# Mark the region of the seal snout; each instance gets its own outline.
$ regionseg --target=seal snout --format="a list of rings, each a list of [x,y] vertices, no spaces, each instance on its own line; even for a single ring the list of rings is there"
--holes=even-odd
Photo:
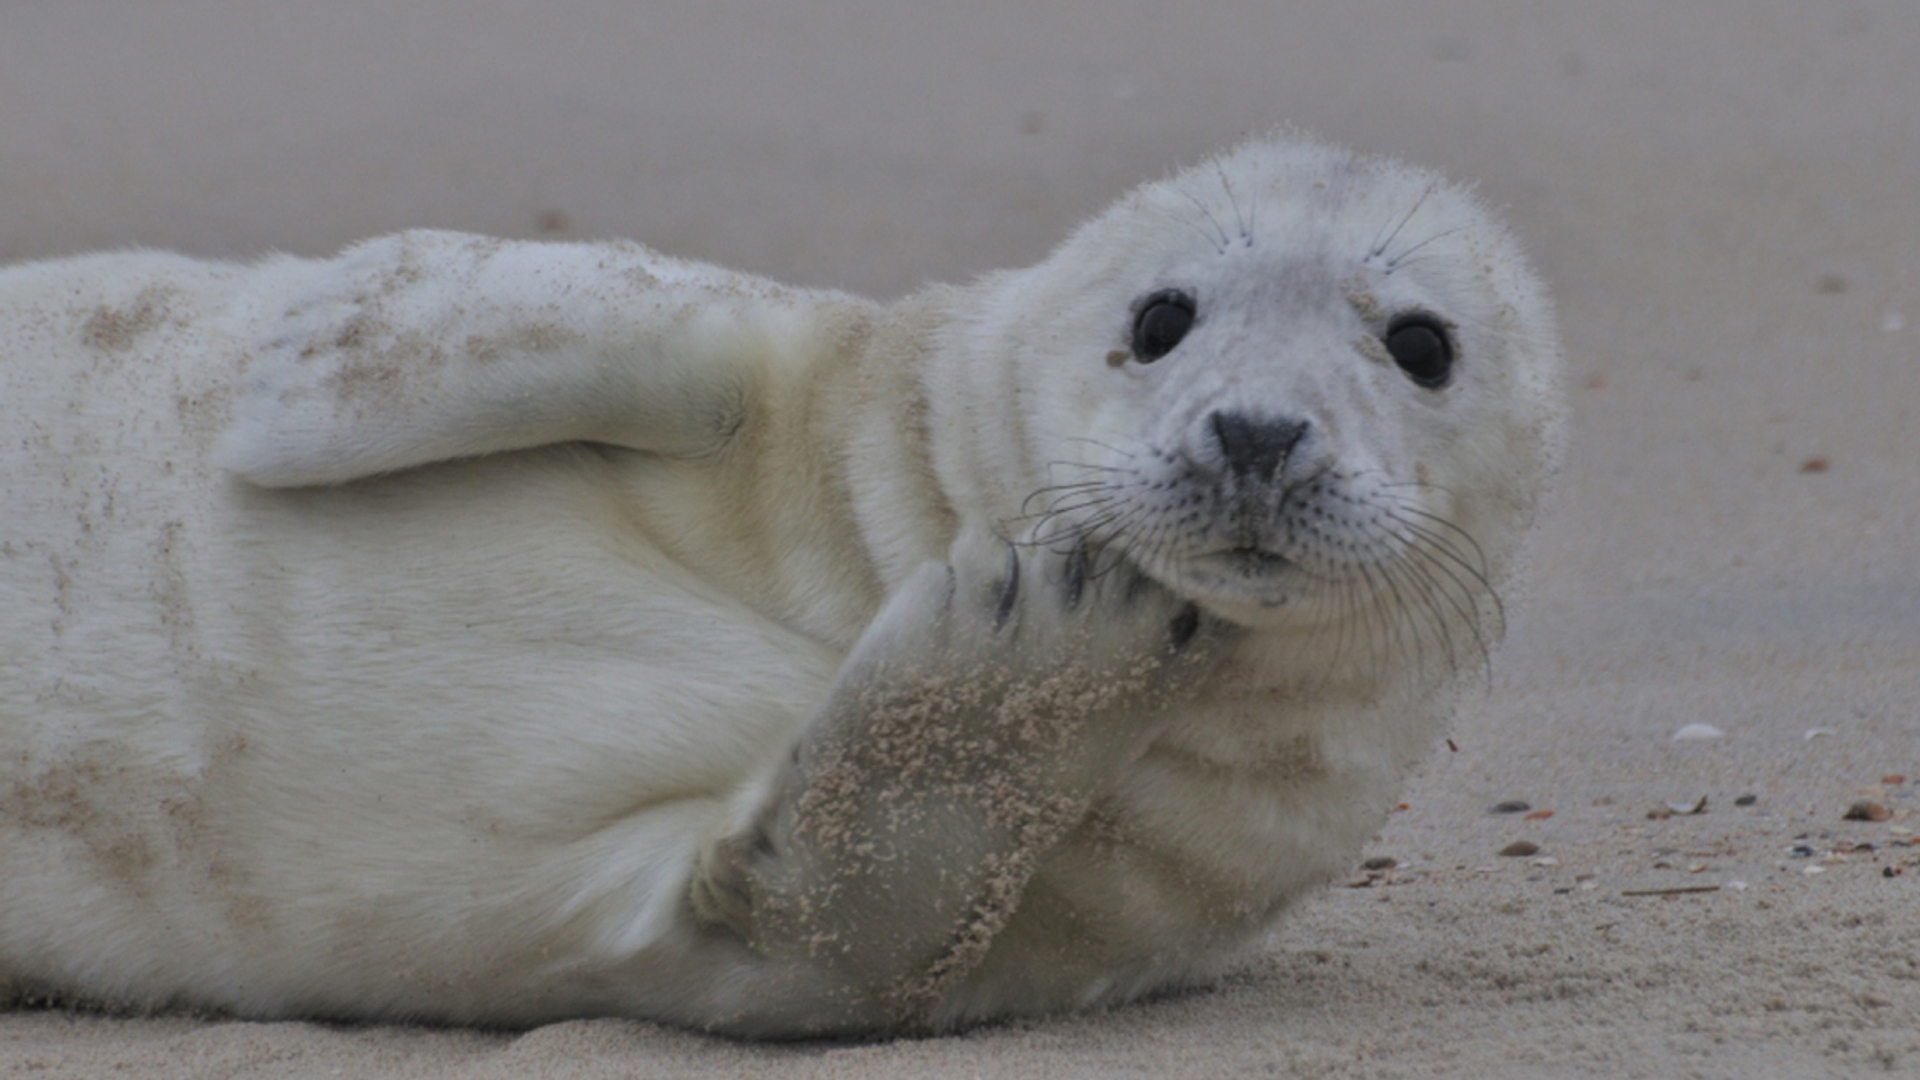
[[[1208,419],[1228,469],[1238,479],[1254,478],[1264,482],[1272,480],[1280,467],[1309,431],[1308,421],[1282,417],[1251,417],[1243,413],[1216,411]]]

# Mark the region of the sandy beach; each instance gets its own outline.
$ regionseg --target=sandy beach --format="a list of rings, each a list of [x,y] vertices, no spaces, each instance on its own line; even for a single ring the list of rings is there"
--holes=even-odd
[[[895,297],[918,285],[1036,261],[1078,221],[1130,187],[1255,133],[1286,125],[1470,178],[1508,216],[1556,293],[1570,356],[1573,447],[1485,692],[1472,698],[1363,859],[1376,860],[1303,904],[1219,987],[1097,1015],[1000,1026],[957,1037],[866,1045],[748,1046],[621,1020],[581,1021],[516,1033],[122,1016],[30,1008],[0,1011],[0,1077],[1651,1077],[1853,1077],[1920,1074],[1920,396],[1920,15],[1909,1],[1555,4],[1479,0],[1277,5],[1256,0],[895,6],[828,0],[790,9],[735,0],[625,4],[613,0],[90,3],[0,9],[0,262],[142,245],[217,257],[326,253],[357,238],[417,225],[550,239],[631,236],[666,251],[796,282]]]

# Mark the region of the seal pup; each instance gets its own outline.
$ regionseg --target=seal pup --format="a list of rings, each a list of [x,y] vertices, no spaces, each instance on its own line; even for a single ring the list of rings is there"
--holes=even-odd
[[[16,993],[227,1013],[518,1025],[618,1014],[761,1038],[949,1030],[996,1017],[1095,1007],[1209,979],[1293,899],[1351,862],[1502,629],[1496,601],[1557,454],[1559,348],[1547,299],[1509,235],[1469,193],[1427,172],[1301,140],[1261,140],[1121,198],[1038,265],[882,305],[674,260],[632,244],[547,244],[418,231],[364,242],[334,259],[234,265],[122,252],[0,271],[0,969]]]

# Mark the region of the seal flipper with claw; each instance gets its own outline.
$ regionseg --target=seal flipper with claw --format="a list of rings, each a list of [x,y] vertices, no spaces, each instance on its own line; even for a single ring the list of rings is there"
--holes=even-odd
[[[821,1030],[940,1029],[942,1001],[974,971],[1015,909],[1042,856],[1081,822],[1090,806],[1180,708],[1233,631],[1162,588],[1124,569],[1089,578],[1085,552],[1075,550],[1052,572],[1035,564],[1062,556],[1003,544],[996,571],[989,544],[964,544],[976,557],[923,565],[893,597],[854,650],[834,689],[748,823],[707,847],[688,896],[698,919],[736,935],[767,963],[831,973],[809,1021]]]

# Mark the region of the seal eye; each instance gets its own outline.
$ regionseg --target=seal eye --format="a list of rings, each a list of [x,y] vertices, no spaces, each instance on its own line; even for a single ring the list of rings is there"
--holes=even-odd
[[[1149,363],[1164,356],[1175,348],[1189,331],[1194,320],[1195,308],[1193,299],[1186,293],[1176,290],[1165,290],[1149,296],[1137,315],[1133,329],[1131,347],[1134,355],[1141,363]]]
[[[1429,316],[1414,315],[1397,320],[1390,328],[1384,338],[1384,344],[1395,362],[1416,384],[1431,389],[1445,385],[1449,381],[1453,360],[1453,349],[1443,328]]]

